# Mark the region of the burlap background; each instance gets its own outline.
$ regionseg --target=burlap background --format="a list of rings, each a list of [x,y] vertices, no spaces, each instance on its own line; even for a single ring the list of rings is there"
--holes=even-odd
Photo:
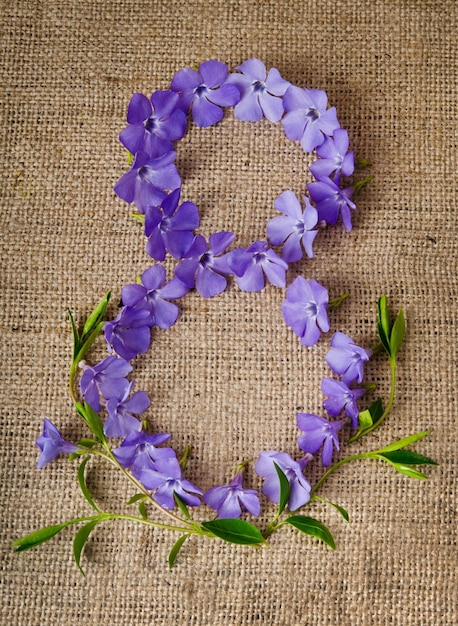
[[[2,265],[1,284],[2,374],[1,415],[2,509],[1,622],[20,625],[245,624],[378,626],[388,624],[420,626],[456,624],[456,384],[457,34],[455,0],[226,1],[199,0],[3,1],[1,15],[1,181]],[[16,556],[9,542],[36,528],[89,512],[76,487],[74,468],[63,459],[37,472],[35,440],[45,415],[54,420],[68,439],[83,436],[85,428],[75,418],[65,387],[71,349],[66,307],[80,320],[109,288],[116,294],[110,310],[114,314],[121,287],[147,266],[140,226],[131,220],[128,207],[115,197],[111,187],[126,168],[125,155],[117,140],[131,93],[166,88],[177,69],[217,57],[232,66],[256,55],[295,84],[326,89],[357,154],[373,161],[374,182],[360,194],[352,234],[338,226],[319,235],[315,258],[291,270],[324,282],[333,296],[348,290],[352,298],[332,316],[332,325],[367,345],[374,341],[375,299],[386,292],[394,308],[404,306],[408,323],[407,342],[400,357],[399,388],[394,413],[367,447],[431,427],[435,432],[416,449],[441,461],[428,482],[415,482],[377,464],[350,465],[330,482],[325,494],[350,510],[351,524],[346,526],[332,510],[317,507],[316,514],[331,527],[339,547],[335,554],[292,531],[274,535],[270,549],[255,551],[202,540],[188,541],[173,572],[165,567],[173,536],[116,522],[96,529],[84,555],[85,580],[72,562],[70,530],[36,550]],[[137,361],[138,386],[149,391],[154,401],[148,415],[158,431],[171,430],[178,452],[191,443],[189,477],[204,488],[227,479],[235,462],[273,447],[297,454],[295,410],[319,411],[326,341],[307,351],[283,324],[280,311],[282,291],[270,287],[260,294],[243,294],[235,287],[209,302],[190,294],[183,302],[180,322],[169,332],[155,332],[152,351]],[[184,195],[201,206],[203,232],[234,228],[240,245],[264,236],[266,220],[273,215],[272,201],[284,189],[304,190],[307,160],[298,146],[285,139],[280,125],[239,123],[229,114],[220,126],[201,131],[193,128],[178,147]],[[93,465],[88,479],[106,506],[129,493],[102,467]],[[369,372],[386,393],[387,369],[379,360]]]

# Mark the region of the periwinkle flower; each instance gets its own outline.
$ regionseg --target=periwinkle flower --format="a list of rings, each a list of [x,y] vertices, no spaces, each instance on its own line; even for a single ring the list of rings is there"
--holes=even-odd
[[[326,288],[313,279],[307,280],[299,275],[286,290],[286,298],[282,304],[282,311],[285,322],[301,339],[301,344],[309,347],[316,344],[322,332],[328,332],[330,327],[328,318],[327,309],[329,298]]]
[[[199,495],[203,495],[203,492],[196,486],[188,480],[183,477],[182,470],[179,461],[174,457],[163,457],[157,459],[154,464],[154,469],[145,468],[141,473],[141,481],[146,488],[154,492],[152,498],[166,509],[171,510],[175,508],[174,493],[188,506],[199,506],[200,502]]]
[[[333,336],[330,343],[331,347],[325,358],[326,362],[333,372],[341,377],[341,379],[346,385],[350,385],[354,381],[361,383],[364,375],[364,363],[370,359],[371,351],[363,348],[355,344],[353,340],[347,335],[341,332],[336,332]]]
[[[137,152],[130,170],[124,174],[114,186],[115,193],[121,198],[128,203],[134,202],[138,210],[143,214],[148,206],[159,206],[166,196],[166,190],[172,190],[178,188],[182,182],[174,162],[177,153],[172,151],[153,159],[148,152]]]
[[[43,429],[42,435],[36,439],[36,444],[41,452],[37,465],[39,470],[52,461],[61,453],[71,454],[78,450],[78,446],[71,442],[64,440],[61,434],[54,424],[49,419],[44,418]]]
[[[186,254],[194,239],[193,229],[198,227],[200,220],[198,209],[194,203],[187,201],[178,206],[182,189],[178,188],[173,191],[159,203],[163,211],[157,206],[151,206],[146,209],[144,229],[147,238],[146,251],[153,259],[161,261],[165,259],[167,250],[175,259],[181,259]]]
[[[81,393],[84,399],[91,407],[95,412],[101,411],[100,394],[106,399],[114,395],[117,389],[119,380],[124,378],[132,371],[132,367],[127,361],[122,358],[114,356],[108,356],[94,366],[89,365],[84,362],[79,363],[83,371],[79,382]]]
[[[280,484],[278,475],[275,466],[276,465],[282,470],[289,482],[290,490],[290,494],[288,504],[289,509],[293,511],[305,504],[310,500],[310,495],[311,487],[309,483],[303,475],[303,469],[310,459],[310,455],[306,455],[298,462],[286,453],[271,450],[261,452],[255,465],[255,470],[257,474],[265,478],[264,485],[262,491],[269,499],[278,504],[280,496]]]
[[[197,235],[187,253],[186,258],[179,263],[175,269],[176,276],[190,289],[195,285],[201,297],[212,297],[221,293],[227,287],[227,280],[223,274],[230,274],[231,270],[227,263],[228,254],[222,254],[235,238],[233,233],[224,231],[210,235],[208,245],[203,235]]]
[[[238,286],[244,291],[254,292],[259,291],[265,286],[264,274],[270,283],[279,287],[285,287],[286,281],[286,271],[289,265],[275,253],[272,249],[268,248],[267,242],[261,241],[256,241],[247,248],[239,248],[235,249],[230,252],[227,260],[229,267],[235,274]]]
[[[324,418],[313,414],[301,413],[297,413],[297,422],[299,429],[304,432],[298,439],[298,445],[305,452],[313,454],[319,450],[322,445],[322,462],[324,466],[330,465],[334,447],[339,450],[338,432],[346,423],[345,419],[339,420],[334,422],[330,422]]]
[[[107,400],[106,405],[108,416],[104,424],[104,431],[106,436],[113,437],[125,437],[132,431],[139,431],[141,428],[141,423],[133,414],[137,415],[142,413],[150,406],[150,401],[147,395],[144,391],[137,391],[130,396],[135,381],[130,382],[125,379],[120,379],[115,394]]]
[[[302,245],[306,253],[309,258],[313,257],[313,252],[312,245],[318,231],[313,229],[316,225],[318,220],[317,211],[311,204],[308,198],[304,195],[305,209],[303,213],[299,200],[291,190],[287,190],[278,196],[274,203],[274,207],[279,211],[285,214],[284,216],[278,216],[270,219],[267,225],[267,232],[268,238],[272,245],[277,246],[285,242],[282,251],[282,259],[288,263],[298,261],[303,257]]]
[[[160,445],[169,439],[171,435],[167,433],[154,434],[150,435],[145,430],[139,431],[131,431],[123,440],[119,447],[113,450],[114,455],[122,467],[131,470],[132,474],[140,480],[141,478],[141,472],[145,469],[154,469],[154,464],[159,458],[168,457],[176,457],[174,450],[169,447],[159,448]]]
[[[256,490],[243,488],[243,471],[239,470],[229,485],[219,486],[213,487],[206,492],[203,497],[204,502],[211,508],[217,511],[218,518],[239,518],[242,512],[241,504],[250,513],[254,516],[259,516],[260,512],[260,506],[258,493]]]
[[[153,324],[153,319],[150,311],[143,309],[136,309],[125,305],[121,310],[115,320],[105,323],[103,328],[108,350],[117,354],[122,358],[129,361],[139,354],[147,352],[150,344],[150,328]]]
[[[178,106],[179,95],[169,90],[158,90],[153,93],[150,99],[140,93],[134,93],[128,106],[127,117],[128,126],[121,132],[119,138],[121,142],[131,153],[144,152],[155,158],[173,150],[172,141],[180,140],[184,135],[186,128],[186,114]]]
[[[310,167],[311,173],[318,179],[329,177],[333,174],[336,183],[340,175],[349,176],[354,173],[354,152],[348,152],[349,144],[349,136],[345,129],[340,128],[335,130],[332,137],[326,137],[321,145],[317,147],[316,151],[318,158]]]
[[[310,152],[323,143],[325,135],[331,135],[340,125],[337,119],[335,106],[327,109],[327,96],[324,91],[290,86],[283,97],[283,105],[286,112],[282,120],[286,136],[292,140],[299,140],[305,152]]]
[[[344,382],[335,380],[331,378],[323,378],[321,388],[323,393],[328,396],[323,402],[323,406],[329,415],[336,418],[344,409],[347,416],[351,418],[351,423],[353,428],[358,427],[358,420],[359,410],[357,404],[357,400],[363,396],[366,390],[363,388],[356,388],[350,389]]]
[[[240,100],[240,93],[236,86],[225,82],[228,74],[228,67],[224,62],[211,60],[201,63],[197,71],[191,68],[185,68],[178,71],[173,78],[171,84],[171,89],[179,94],[179,105],[186,114],[191,109],[193,120],[200,127],[206,127],[215,124],[221,120],[223,116],[222,107],[234,106]]]
[[[234,116],[239,120],[257,122],[264,116],[272,122],[278,122],[282,117],[284,110],[281,98],[291,84],[282,78],[277,68],[271,68],[267,74],[265,64],[255,57],[246,61],[236,68],[241,74],[234,73],[230,74],[226,82],[237,86],[240,92],[240,100],[234,108]]]
[[[151,315],[152,323],[162,329],[166,329],[174,324],[178,316],[179,311],[178,306],[168,300],[178,299],[184,296],[188,291],[188,287],[178,279],[174,278],[164,285],[166,277],[166,270],[161,264],[157,264],[144,271],[141,277],[142,284],[131,284],[127,285],[122,288],[122,300],[124,304],[133,308],[148,310]]]
[[[324,221],[328,224],[336,224],[340,213],[345,230],[352,231],[351,214],[351,210],[356,209],[356,205],[350,199],[354,191],[353,187],[349,187],[342,189],[333,181],[329,178],[323,178],[322,180],[306,184],[311,197],[315,203],[319,219]]]

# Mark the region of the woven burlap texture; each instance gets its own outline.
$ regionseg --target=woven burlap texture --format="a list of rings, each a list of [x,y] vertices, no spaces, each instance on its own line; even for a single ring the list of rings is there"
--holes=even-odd
[[[1,187],[1,320],[3,355],[1,408],[2,492],[1,623],[23,626],[161,624],[348,626],[454,626],[458,621],[456,586],[456,377],[457,35],[456,3],[452,0],[254,1],[102,0],[98,1],[2,0],[0,23]],[[349,509],[349,525],[332,509],[318,505],[313,513],[331,528],[338,546],[336,553],[288,529],[273,535],[270,548],[257,551],[202,539],[188,540],[172,572],[165,565],[174,535],[118,522],[99,526],[87,545],[82,561],[87,577],[83,579],[72,559],[70,529],[33,551],[15,555],[9,543],[38,527],[91,513],[77,488],[74,465],[62,458],[40,471],[36,470],[37,450],[34,444],[46,415],[72,440],[87,434],[72,408],[66,385],[72,341],[66,311],[69,306],[79,322],[110,288],[114,294],[109,311],[115,315],[121,288],[148,266],[141,228],[111,189],[128,165],[118,138],[131,94],[167,88],[174,72],[211,58],[223,60],[232,68],[255,55],[296,85],[325,89],[357,156],[371,160],[374,179],[359,195],[351,234],[338,225],[318,234],[315,259],[297,264],[288,272],[288,281],[300,274],[326,284],[332,297],[349,290],[351,296],[331,317],[332,329],[345,331],[364,346],[375,343],[376,298],[386,293],[393,311],[404,306],[408,335],[399,359],[399,381],[394,410],[383,428],[360,448],[368,449],[428,428],[434,432],[415,449],[440,461],[427,481],[413,481],[378,463],[354,463],[335,475],[322,494]],[[312,349],[305,349],[281,319],[282,290],[269,287],[257,294],[242,293],[233,283],[223,295],[207,301],[192,293],[182,300],[179,322],[168,332],[155,331],[151,351],[135,362],[136,387],[147,391],[153,399],[147,416],[157,432],[171,432],[178,453],[191,444],[188,477],[205,489],[228,480],[236,463],[273,447],[298,457],[296,411],[321,412],[320,379],[328,373],[324,361],[330,335]],[[238,122],[229,111],[220,125],[203,131],[192,127],[177,147],[177,163],[183,179],[183,198],[194,200],[201,210],[201,233],[234,229],[239,246],[265,237],[265,223],[274,215],[273,200],[285,188],[304,194],[308,160],[297,143],[286,141],[280,124]],[[132,494],[101,464],[91,463],[87,478],[102,506],[115,507]],[[367,371],[386,398],[388,368],[380,358]],[[247,480],[261,486],[251,468]]]

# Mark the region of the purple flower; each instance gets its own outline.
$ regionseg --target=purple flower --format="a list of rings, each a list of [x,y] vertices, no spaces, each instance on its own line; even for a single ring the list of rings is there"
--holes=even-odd
[[[328,332],[330,327],[328,318],[327,309],[329,298],[327,290],[313,279],[307,280],[299,275],[286,290],[286,298],[282,304],[282,312],[286,325],[292,328],[293,332],[301,338],[301,344],[310,347],[317,343],[320,336],[321,332]]]
[[[243,488],[243,471],[238,471],[229,485],[213,487],[206,492],[203,497],[204,502],[212,509],[217,510],[219,518],[236,518],[240,517],[242,510],[240,503],[254,516],[259,516],[260,512],[260,506],[258,494],[256,490]]]
[[[301,244],[303,245],[307,255],[309,258],[313,257],[313,253],[312,244],[318,232],[312,228],[316,226],[318,219],[316,210],[311,204],[307,197],[304,196],[305,208],[304,212],[302,212],[301,206],[295,194],[288,189],[278,196],[274,203],[274,207],[279,211],[285,214],[284,216],[278,216],[270,219],[267,225],[267,235],[272,245],[277,246],[285,242],[282,252],[282,259],[289,263],[297,261],[301,259],[303,255]]]
[[[291,511],[294,511],[309,501],[310,497],[311,486],[305,478],[303,474],[303,469],[310,459],[309,454],[298,462],[294,460],[286,453],[278,452],[271,450],[269,451],[261,452],[255,465],[255,470],[258,475],[265,477],[265,481],[262,491],[269,499],[276,503],[279,503],[280,491],[280,484],[275,464],[281,469],[288,479],[290,487],[290,496],[288,502],[288,506]]]
[[[107,400],[106,405],[108,416],[104,424],[104,431],[106,436],[113,437],[125,437],[132,431],[139,431],[141,428],[141,422],[131,414],[140,414],[146,410],[150,404],[147,394],[143,391],[137,391],[129,398],[131,392],[134,385],[134,381],[130,382],[125,379],[121,379],[118,383],[116,394],[111,397]]]
[[[153,93],[150,99],[140,93],[135,93],[132,97],[128,107],[127,118],[128,126],[122,131],[119,137],[122,144],[133,154],[144,151],[154,158],[174,150],[172,141],[180,140],[184,135],[186,128],[186,114],[177,107],[179,97],[175,92],[159,90]]]
[[[164,261],[167,250],[175,259],[181,259],[186,254],[194,239],[193,229],[198,227],[200,219],[197,207],[194,203],[188,201],[184,202],[178,207],[181,189],[177,188],[168,195],[162,202],[162,211],[156,206],[151,206],[146,209],[145,216],[145,234],[148,238],[146,249],[147,253],[155,260]]]
[[[336,332],[330,342],[331,348],[328,352],[325,358],[328,365],[334,373],[340,376],[342,380],[346,385],[350,385],[353,381],[362,382],[364,374],[364,363],[368,361],[371,355],[371,351],[363,348],[355,344],[351,338],[342,332]]]
[[[105,323],[103,329],[109,352],[115,351],[123,359],[130,360],[139,354],[147,352],[150,344],[150,328],[153,322],[151,313],[145,309],[137,309],[127,306],[122,308],[115,320]]]
[[[173,325],[177,319],[179,310],[176,304],[167,301],[170,299],[177,299],[183,297],[188,291],[187,286],[179,280],[174,278],[163,287],[166,277],[166,270],[162,265],[157,264],[144,271],[141,277],[142,284],[131,284],[127,285],[122,288],[122,300],[125,305],[138,309],[145,309],[149,311],[154,325],[158,326],[159,328],[166,329]]]
[[[317,182],[307,183],[308,190],[312,199],[316,204],[319,219],[324,221],[329,224],[336,224],[340,213],[345,230],[352,231],[351,214],[351,209],[356,209],[356,206],[350,199],[353,193],[353,187],[349,187],[342,189],[333,181],[329,178],[325,178]]]
[[[326,137],[321,145],[316,150],[318,158],[310,167],[311,173],[318,179],[329,177],[335,172],[335,181],[342,174],[349,177],[354,172],[354,156],[353,152],[348,152],[349,144],[349,138],[346,130],[340,128],[335,130],[332,137]]]
[[[176,276],[190,289],[195,286],[202,297],[212,297],[218,295],[226,288],[227,280],[222,274],[232,273],[227,262],[227,254],[220,256],[233,241],[236,236],[230,232],[219,232],[210,235],[208,245],[203,235],[197,235],[186,255],[187,258],[180,262],[175,269]]]
[[[304,434],[299,437],[298,442],[299,447],[304,451],[312,454],[318,451],[323,444],[322,457],[322,462],[325,467],[330,464],[333,451],[333,445],[339,451],[339,446],[338,433],[347,421],[344,419],[333,422],[330,422],[326,419],[313,414],[297,413],[297,425]]]
[[[163,457],[157,459],[154,464],[154,469],[145,468],[141,473],[141,481],[146,488],[150,490],[154,490],[153,499],[166,509],[170,510],[175,508],[174,494],[180,497],[183,502],[189,506],[200,506],[200,499],[196,496],[204,494],[199,488],[189,481],[183,478],[181,467],[177,459],[173,457]]]
[[[76,452],[78,450],[78,446],[63,439],[61,433],[49,419],[45,418],[43,425],[43,434],[36,439],[36,444],[41,451],[38,461],[37,467],[40,469],[55,459],[60,453],[64,453],[68,454]]]
[[[284,80],[276,68],[270,69],[268,75],[265,66],[258,58],[251,58],[236,68],[241,74],[231,74],[225,83],[235,84],[239,90],[241,98],[234,110],[234,116],[239,120],[257,122],[264,116],[272,122],[278,122],[281,118],[284,111],[281,97],[290,85],[288,81]]]
[[[154,469],[154,464],[159,458],[166,457],[176,457],[174,450],[169,447],[159,448],[157,447],[169,439],[171,435],[166,433],[149,435],[146,431],[131,431],[123,441],[119,447],[113,450],[113,453],[122,467],[131,470],[133,475],[140,479],[141,473],[145,468]]]
[[[147,152],[137,152],[131,169],[123,175],[115,185],[114,190],[117,195],[128,203],[134,202],[140,212],[144,213],[147,207],[160,205],[166,195],[165,190],[172,190],[180,186],[181,180],[174,162],[176,153],[172,151],[157,158],[151,158]]]
[[[310,152],[323,143],[325,135],[332,135],[335,129],[341,127],[337,120],[335,106],[327,110],[327,96],[324,91],[304,89],[291,85],[283,97],[283,105],[286,113],[282,120],[286,136],[292,140],[299,140],[305,152]]]
[[[223,116],[222,107],[235,105],[240,99],[239,91],[235,85],[224,84],[227,77],[228,69],[227,65],[219,61],[210,60],[201,64],[198,71],[190,68],[181,69],[174,76],[171,83],[171,89],[179,94],[179,105],[186,114],[191,107],[194,122],[200,127],[206,127],[215,124],[221,120]]]
[[[247,248],[241,248],[235,249],[229,253],[227,261],[230,269],[234,272],[239,288],[245,291],[259,291],[264,287],[265,283],[264,274],[272,285],[280,287],[285,287],[286,282],[285,275],[288,267],[287,263],[276,254],[272,249],[268,249],[268,243],[260,240],[252,244]]]
[[[116,394],[119,380],[124,378],[132,371],[132,367],[128,362],[121,358],[114,356],[109,356],[94,366],[90,366],[83,362],[80,363],[83,373],[80,379],[80,388],[83,398],[91,407],[95,412],[101,411],[100,394],[106,399]]]
[[[331,378],[323,378],[321,388],[323,393],[329,397],[324,400],[323,405],[328,414],[333,417],[338,416],[344,408],[347,416],[351,418],[351,423],[353,428],[358,427],[358,420],[359,410],[357,404],[357,400],[363,396],[366,390],[363,388],[350,389],[344,382],[338,381]]]

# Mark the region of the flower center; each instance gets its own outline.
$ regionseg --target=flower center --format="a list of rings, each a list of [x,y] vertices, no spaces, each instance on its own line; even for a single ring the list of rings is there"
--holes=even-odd
[[[315,122],[320,116],[320,112],[315,108],[310,108],[307,112],[306,116],[310,119],[311,122]]]
[[[259,81],[254,82],[253,85],[253,90],[256,94],[256,92],[261,92],[265,90],[265,86],[264,83],[258,80]]]
[[[194,92],[197,97],[201,97],[203,95],[207,92],[207,87],[204,85],[199,85],[195,90]]]
[[[151,133],[155,131],[156,130],[158,125],[156,120],[154,117],[150,117],[144,122],[144,126],[145,130]]]

